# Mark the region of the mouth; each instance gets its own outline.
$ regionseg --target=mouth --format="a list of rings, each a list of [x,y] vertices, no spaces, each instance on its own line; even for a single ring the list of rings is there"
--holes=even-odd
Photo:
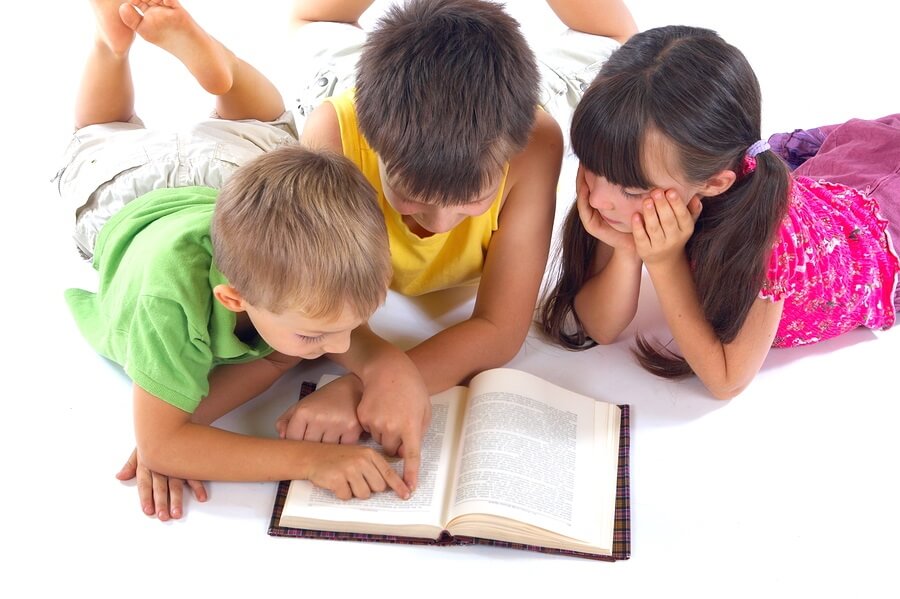
[[[612,225],[622,225],[623,223],[619,221],[610,218],[606,216],[601,213],[600,217],[609,224]]]
[[[420,221],[416,216],[410,215],[404,215],[402,218],[404,222],[410,231],[421,237],[428,236],[435,234],[431,229]]]

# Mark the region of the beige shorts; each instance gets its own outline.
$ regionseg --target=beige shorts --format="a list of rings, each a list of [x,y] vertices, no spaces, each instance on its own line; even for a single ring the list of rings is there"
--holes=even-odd
[[[92,125],[76,130],[63,159],[63,165],[54,178],[61,197],[75,216],[74,238],[79,250],[87,258],[91,258],[98,233],[104,224],[127,203],[155,189],[191,186],[221,187],[235,169],[265,152],[284,144],[297,143],[297,133],[292,113],[286,112],[274,122],[234,121],[212,118],[184,130],[146,129],[140,120]]]
[[[354,85],[356,65],[366,39],[366,31],[348,24],[328,22],[315,22],[300,27],[292,39],[290,53],[292,63],[302,65],[294,81],[295,101],[291,107],[301,129],[304,118],[326,98],[338,94]],[[566,29],[560,34],[532,42],[541,75],[540,105],[556,119],[564,132],[568,148],[568,131],[573,111],[584,91],[613,51],[619,47],[619,43],[612,39]]]

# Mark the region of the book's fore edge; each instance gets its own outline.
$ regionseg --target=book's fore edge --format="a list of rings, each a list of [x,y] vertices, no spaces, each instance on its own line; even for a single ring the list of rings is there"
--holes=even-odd
[[[485,545],[585,558],[601,561],[629,560],[631,551],[630,503],[630,404],[620,404],[620,429],[613,548],[612,555],[601,555],[583,552],[462,536],[453,536],[445,531],[437,540],[401,536],[321,531],[281,526],[280,521],[291,481],[285,479],[278,484],[268,530],[270,536],[404,544],[449,546],[447,545]],[[301,398],[315,390],[315,383],[303,382],[299,396]]]
[[[631,528],[630,495],[630,405],[624,403],[620,406],[620,430],[615,513],[613,548],[613,557],[617,560],[626,560],[630,558],[631,552]]]

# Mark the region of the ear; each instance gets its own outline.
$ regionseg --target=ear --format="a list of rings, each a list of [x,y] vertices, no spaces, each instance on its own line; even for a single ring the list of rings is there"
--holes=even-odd
[[[223,284],[219,284],[213,288],[213,295],[225,308],[233,312],[237,313],[245,311],[245,301],[240,293],[232,286]]]
[[[728,190],[733,184],[737,178],[735,171],[724,169],[706,180],[705,184],[699,189],[698,194],[704,197],[713,197],[721,194]]]

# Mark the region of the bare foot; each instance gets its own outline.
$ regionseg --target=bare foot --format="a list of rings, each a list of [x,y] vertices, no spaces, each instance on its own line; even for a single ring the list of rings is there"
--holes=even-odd
[[[119,56],[127,54],[133,42],[135,35],[133,30],[124,24],[120,16],[120,5],[123,0],[91,0],[91,4],[95,14],[97,25],[97,34],[101,41],[106,44],[113,53]]]
[[[178,0],[150,0],[146,1],[132,0],[119,6],[120,21],[131,31],[135,32],[147,41],[169,52],[183,63],[206,91],[216,95],[221,95],[232,89],[234,56],[220,43],[203,30],[180,4]]]

